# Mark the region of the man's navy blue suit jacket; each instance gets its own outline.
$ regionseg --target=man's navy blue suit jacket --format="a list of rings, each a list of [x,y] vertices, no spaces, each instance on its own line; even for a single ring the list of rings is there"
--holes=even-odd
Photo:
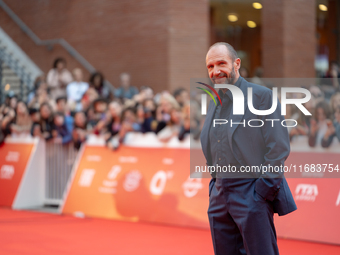
[[[230,125],[230,118],[234,121],[232,123],[245,121],[245,128],[242,123],[237,125],[233,124],[228,133],[229,144],[235,157],[242,166],[257,166],[264,165],[279,166],[283,165],[290,152],[290,143],[287,128],[282,126],[280,122],[285,119],[281,114],[281,106],[279,101],[277,108],[272,114],[265,116],[254,115],[248,108],[247,95],[248,87],[252,87],[253,93],[253,105],[256,110],[266,110],[271,108],[272,104],[272,90],[262,86],[248,82],[240,76],[241,82],[240,87],[244,96],[244,115],[231,115],[227,125]],[[257,178],[255,185],[255,191],[264,198],[273,203],[274,212],[281,216],[289,213],[297,209],[296,205],[283,172],[276,173],[272,171],[264,174],[260,172],[254,173],[254,178]],[[208,109],[204,125],[201,134],[201,143],[203,152],[207,161],[208,166],[212,166],[211,156],[208,149],[209,143],[209,130],[213,123],[213,117],[215,112],[216,106],[211,99]],[[251,119],[260,119],[264,121],[263,127],[250,127],[247,122]],[[276,119],[280,121],[274,121],[274,127],[272,127],[272,121],[265,121],[265,119]],[[254,122],[250,125],[259,125],[259,122]]]

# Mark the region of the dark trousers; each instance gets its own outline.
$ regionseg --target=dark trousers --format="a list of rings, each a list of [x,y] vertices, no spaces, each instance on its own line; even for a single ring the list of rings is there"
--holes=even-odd
[[[209,187],[209,205],[208,214],[215,255],[239,255],[243,254],[252,255],[279,255],[277,244],[276,233],[273,218],[273,208],[271,202],[266,200],[255,192],[255,183],[256,179],[224,179],[219,178],[211,180]]]

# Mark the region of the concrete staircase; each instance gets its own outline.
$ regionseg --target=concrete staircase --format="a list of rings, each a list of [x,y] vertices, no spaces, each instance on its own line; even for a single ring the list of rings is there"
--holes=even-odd
[[[0,69],[1,70],[2,70],[1,80],[0,82],[2,86],[2,90],[1,99],[3,102],[4,97],[11,91],[21,99],[25,100],[26,102],[26,96],[28,93],[28,87],[24,85],[20,78],[19,78],[15,72],[4,63],[2,61],[2,65]]]
[[[26,100],[28,92],[33,89],[34,80],[43,73],[18,45],[8,36],[2,28],[0,28],[0,99],[2,103],[5,97],[5,96],[9,91],[13,91],[21,99]]]

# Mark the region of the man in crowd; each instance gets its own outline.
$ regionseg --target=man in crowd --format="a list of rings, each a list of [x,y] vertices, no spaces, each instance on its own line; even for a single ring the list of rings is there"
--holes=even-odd
[[[67,85],[66,92],[67,92],[68,104],[69,104],[71,109],[74,110],[79,110],[80,108],[80,102],[83,96],[88,89],[89,88],[89,84],[83,81],[83,74],[81,68],[77,68],[73,70],[73,73],[74,81]]]
[[[132,99],[134,95],[138,94],[138,89],[130,84],[131,80],[131,78],[129,74],[127,73],[123,73],[120,75],[120,79],[121,85],[120,87],[116,89],[114,93],[115,97],[125,99]]]

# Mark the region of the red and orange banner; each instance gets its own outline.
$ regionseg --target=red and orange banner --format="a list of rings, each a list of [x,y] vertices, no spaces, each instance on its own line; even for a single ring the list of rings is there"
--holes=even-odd
[[[189,178],[190,172],[190,149],[158,148],[141,148],[121,146],[118,151],[113,151],[101,146],[85,146],[84,150],[74,176],[73,182],[66,199],[62,212],[73,214],[82,214],[89,216],[101,217],[134,221],[149,221],[161,223],[208,228],[207,210],[208,206],[208,187],[209,179],[197,178]]]
[[[4,143],[0,148],[0,155],[1,153],[0,162],[0,206],[7,206],[11,207],[14,201],[16,195],[24,173],[31,155],[34,144],[20,143]]]
[[[62,210],[63,213],[132,221],[146,221],[169,224],[208,228],[208,219],[207,215],[208,203],[208,188],[209,178],[189,178],[190,170],[190,150],[186,148],[142,148],[122,146],[118,151],[113,151],[101,146],[85,146],[75,171],[74,177]],[[283,237],[340,244],[340,238],[337,234],[340,227],[340,222],[337,217],[340,213],[340,178],[287,178],[288,182],[297,204],[298,210],[286,216],[280,217],[276,216],[275,220],[278,236]],[[299,165],[307,162],[312,163],[309,157],[310,152],[292,152],[286,163]],[[317,159],[324,159],[328,162],[337,162],[338,153],[315,153],[312,161],[317,164]]]
[[[340,212],[340,179],[302,178],[287,179],[297,205],[297,210],[285,216],[275,218],[276,229],[279,237],[321,242],[337,244],[340,244],[340,235],[339,237],[340,222],[339,218]]]

